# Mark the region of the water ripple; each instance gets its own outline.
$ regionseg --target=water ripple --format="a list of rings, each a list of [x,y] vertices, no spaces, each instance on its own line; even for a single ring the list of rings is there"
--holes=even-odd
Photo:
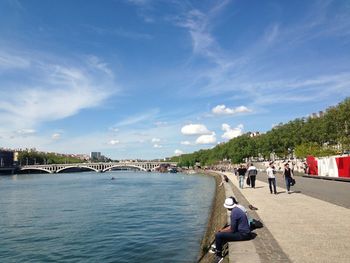
[[[185,176],[181,174],[165,174],[118,172],[100,174],[92,173],[49,175],[35,175],[17,176],[15,181],[11,177],[1,178],[0,192],[0,235],[2,239],[0,250],[0,262],[119,262],[194,262],[199,248],[199,242],[204,232],[209,208],[214,191],[214,181],[211,177],[197,176]],[[117,180],[109,180],[113,176]]]

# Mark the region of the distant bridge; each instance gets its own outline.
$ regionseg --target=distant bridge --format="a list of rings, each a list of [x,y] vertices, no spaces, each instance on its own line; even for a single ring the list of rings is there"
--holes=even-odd
[[[86,163],[64,164],[58,164],[36,165],[26,165],[19,167],[19,171],[31,170],[42,171],[49,173],[58,173],[68,169],[77,168],[83,169],[87,169],[98,172],[104,172],[115,169],[136,169],[142,171],[155,171],[162,166],[175,166],[178,164],[174,162],[111,162],[107,163]]]

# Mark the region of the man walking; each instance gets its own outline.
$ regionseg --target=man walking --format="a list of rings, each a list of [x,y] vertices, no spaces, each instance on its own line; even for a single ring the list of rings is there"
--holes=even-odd
[[[250,166],[247,171],[248,176],[250,179],[250,184],[252,188],[256,188],[255,187],[256,176],[258,172],[256,167],[251,162]]]
[[[238,172],[239,182],[239,186],[242,190],[244,186],[245,175],[247,171],[247,169],[242,165],[241,164],[237,171]]]
[[[224,207],[231,211],[230,219],[231,223],[230,225],[220,230],[215,236],[216,254],[216,258],[214,262],[219,263],[223,261],[222,252],[223,245],[231,241],[240,241],[247,240],[251,239],[251,233],[247,216],[245,212],[239,206],[234,198],[226,198],[225,200]]]
[[[266,171],[268,178],[268,180],[270,192],[272,195],[272,193],[277,194],[276,187],[276,178],[275,174],[276,174],[275,168],[273,164],[273,162],[271,162],[270,164],[269,162],[269,166]],[[272,191],[272,187],[273,185],[273,189]]]

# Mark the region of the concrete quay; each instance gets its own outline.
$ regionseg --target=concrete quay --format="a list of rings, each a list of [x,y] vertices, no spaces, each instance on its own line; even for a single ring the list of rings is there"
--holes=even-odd
[[[256,211],[248,210],[251,217],[260,219],[265,224],[263,228],[255,230],[257,236],[254,240],[239,242],[229,242],[229,253],[224,262],[236,263],[241,262],[247,263],[268,262],[298,262],[306,263],[320,262],[324,263],[337,262],[350,262],[350,209],[333,204],[296,192],[287,195],[285,188],[277,187],[278,195],[270,194],[267,182],[256,181],[256,188],[245,187],[244,189],[239,189],[237,177],[231,173],[220,173],[227,175],[231,182],[225,184],[225,191],[226,197],[233,195],[237,198],[240,203],[246,207],[251,204],[259,209]]]

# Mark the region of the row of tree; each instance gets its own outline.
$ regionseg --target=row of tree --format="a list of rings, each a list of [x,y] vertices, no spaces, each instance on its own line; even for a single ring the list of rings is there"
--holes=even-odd
[[[184,166],[188,167],[193,166],[198,162],[202,165],[211,165],[223,160],[231,160],[232,163],[242,163],[244,159],[254,157],[261,158],[268,160],[272,153],[281,158],[285,158],[293,153],[299,158],[304,158],[308,155],[321,156],[326,156],[348,152],[350,149],[350,98],[347,98],[336,106],[329,108],[322,114],[305,118],[296,119],[285,124],[279,124],[269,131],[263,134],[256,136],[252,136],[248,133],[232,139],[226,143],[220,144],[212,149],[202,150],[189,154],[184,154],[180,156],[172,157],[172,161],[178,162],[180,166]]]
[[[30,164],[28,165],[39,164],[55,164],[74,163],[79,163],[83,162],[81,159],[66,155],[58,155],[54,153],[45,153],[33,151],[22,151],[18,152],[18,164],[21,165],[25,165]]]

